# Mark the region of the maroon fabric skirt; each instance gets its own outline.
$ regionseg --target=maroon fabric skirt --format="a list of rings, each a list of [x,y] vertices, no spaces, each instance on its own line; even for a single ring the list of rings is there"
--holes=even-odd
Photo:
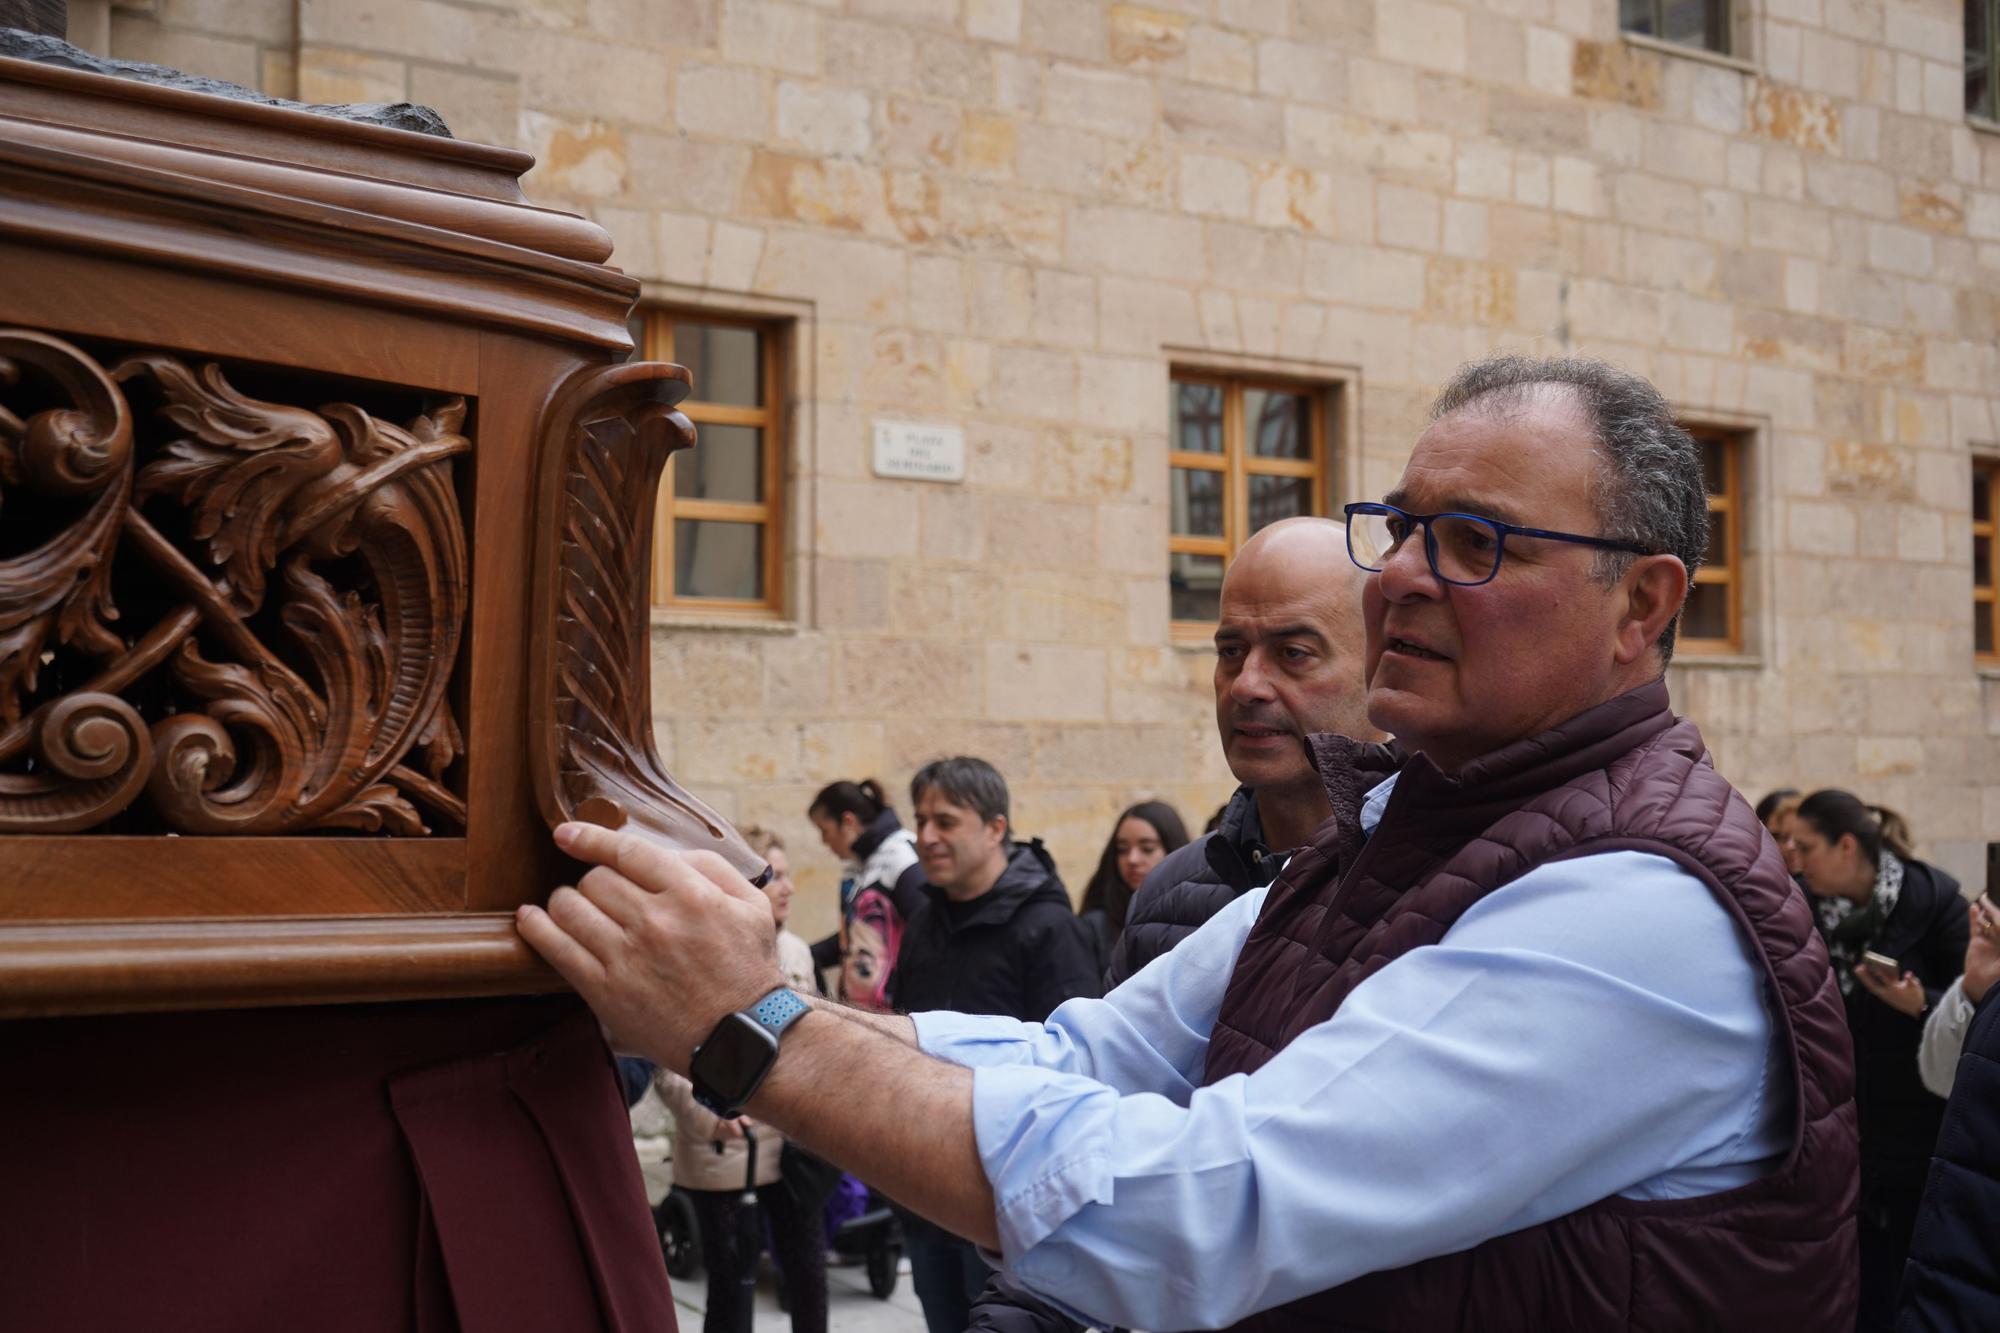
[[[56,1019],[0,1024],[0,1328],[13,1333],[174,1332],[409,1333],[672,1333],[676,1321],[613,1066],[592,1016],[571,997]]]

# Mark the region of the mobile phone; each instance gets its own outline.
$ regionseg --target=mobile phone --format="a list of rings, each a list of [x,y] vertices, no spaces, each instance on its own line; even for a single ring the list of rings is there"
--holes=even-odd
[[[1893,978],[1900,976],[1900,965],[1896,959],[1871,950],[1862,954],[1862,964],[1875,968]]]

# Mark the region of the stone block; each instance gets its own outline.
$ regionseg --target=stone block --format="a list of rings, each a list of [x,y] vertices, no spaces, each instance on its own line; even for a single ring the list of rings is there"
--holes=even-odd
[[[1902,181],[1897,198],[1898,212],[1905,223],[1927,230],[1947,234],[1963,234],[1967,228],[1962,189],[1952,183],[1911,181]]]
[[[1205,24],[1194,24],[1188,32],[1185,67],[1187,75],[1193,81],[1248,92],[1255,90],[1257,78],[1257,48],[1249,38],[1241,34]]]
[[[1599,101],[1614,102],[1644,110],[1658,110],[1662,107],[1663,62],[1660,56],[1622,42],[1589,40],[1575,42],[1571,69],[1571,88],[1576,96]]]
[[[1159,86],[1161,118],[1170,134],[1185,141],[1261,152],[1283,137],[1283,104],[1267,97],[1255,97],[1197,84],[1163,81]]]
[[[1609,206],[1601,174],[1596,164],[1589,159],[1564,155],[1555,157],[1551,164],[1552,204],[1558,211],[1592,217],[1603,217],[1608,211]]]
[[[907,305],[905,253],[899,248],[859,239],[780,229],[768,237],[758,272],[757,290],[769,294],[814,298],[822,318],[888,321],[902,318]]]
[[[1211,225],[1208,236],[1209,276],[1213,282],[1242,291],[1288,293],[1296,290],[1300,278],[1304,243],[1296,230],[1271,227],[1238,226],[1220,223]],[[1152,347],[1190,340],[1186,337],[1170,336],[1155,323],[1150,332],[1132,331]],[[1170,316],[1179,309],[1179,302],[1155,301]],[[1194,326],[1184,319],[1174,323],[1185,334],[1192,334]],[[1134,350],[1128,346],[1109,350]],[[1191,301],[1185,309],[1192,315]],[[1181,300],[1186,300],[1185,293],[1178,293]]]
[[[1486,205],[1470,201],[1448,199],[1443,202],[1441,249],[1444,254],[1464,259],[1483,260],[1488,254]]]
[[[1077,359],[1074,354],[1035,347],[1000,346],[992,352],[992,379],[984,405],[1005,415],[1063,421],[1075,420],[1077,405]]]
[[[1098,343],[1107,352],[1156,353],[1161,346],[1194,345],[1200,340],[1200,325],[1192,293],[1184,287],[1165,283],[1107,277],[1100,280]],[[1296,245],[1294,241],[1292,270],[1297,270]],[[1248,233],[1261,240],[1267,233]],[[1275,238],[1274,245],[1286,238]]]
[[[646,188],[717,213],[736,212],[752,158],[751,151],[743,146],[693,141],[679,135],[635,131],[623,132],[588,121],[581,126],[568,122],[573,145],[557,143],[567,154],[579,151],[610,153],[606,144],[615,145],[621,174],[629,157],[631,179],[643,182]],[[532,121],[538,114],[530,111],[527,116]]]
[[[1425,267],[1422,256],[1342,244],[1312,242],[1307,244],[1302,285],[1307,294],[1329,300],[1380,309],[1411,311],[1422,309],[1426,298]]]
[[[709,794],[704,784],[774,781],[799,773],[798,724],[785,721],[744,718],[717,719],[696,717],[677,719],[674,724],[676,776]]]
[[[1643,160],[1646,170],[1662,175],[1708,185],[1720,185],[1727,180],[1727,138],[1717,132],[1697,127],[1658,122],[1648,127]]]
[[[1026,49],[1077,62],[1100,62],[1108,59],[1107,26],[1102,6],[1078,4],[1073,0],[1024,0],[1021,45]]]
[[[1004,569],[1062,569],[1087,568],[1097,543],[1094,506],[1088,503],[1052,501],[1037,496],[995,495],[988,497],[987,514],[986,558]]]
[[[868,639],[858,638],[841,641],[836,651],[837,698],[845,715],[892,718],[899,714],[934,719],[967,719],[980,717],[980,650],[977,644],[915,638]]]
[[[899,23],[944,28],[956,27],[959,16],[959,0],[847,0],[847,8],[855,14]]]
[[[899,635],[975,642],[993,634],[1008,596],[1002,578],[990,569],[955,567],[950,565],[901,563],[890,570],[891,598],[887,624]]]
[[[1257,62],[1258,73],[1257,90],[1263,94],[1300,102],[1336,106],[1342,105],[1346,98],[1345,68],[1338,51],[1323,45],[1272,38],[1259,42]]]
[[[1867,228],[1867,259],[1871,267],[1912,276],[1928,276],[1933,270],[1933,240],[1928,234],[1915,228],[1885,223],[1870,223]]]
[[[1748,240],[1754,245],[1822,260],[1830,258],[1832,253],[1832,229],[1826,212],[1822,208],[1777,200],[1752,198],[1748,211]]]
[[[1035,275],[1035,338],[1047,346],[1088,347],[1094,343],[1097,323],[1097,296],[1095,280],[1088,276],[1055,269],[1039,269]]]
[[[1107,192],[1112,198],[1131,205],[1167,210],[1173,207],[1175,158],[1170,146],[1157,142],[1111,143],[1106,149],[1102,174],[1095,178],[1087,194],[1094,196]]]
[[[1168,533],[1167,512],[1163,503],[1143,504],[1102,504],[1097,507],[1097,540],[1094,567],[1110,572],[1164,578]],[[1158,469],[1160,483],[1165,481],[1165,470]]]
[[[866,155],[872,146],[871,103],[866,92],[783,80],[777,90],[777,137],[820,156],[859,157]]]
[[[975,39],[1011,46],[1020,43],[1022,23],[1022,0],[966,0],[964,22],[968,35]]]
[[[1117,65],[1155,71],[1165,68],[1180,69],[1184,63],[1189,23],[1186,16],[1129,4],[1113,4],[1108,11],[1108,49],[1111,62]]]
[[[418,65],[410,68],[410,100],[433,107],[444,116],[454,135],[461,139],[510,147],[520,146],[522,137],[518,80],[512,75],[491,76],[465,69]]]
[[[1440,240],[1441,212],[1439,199],[1432,193],[1384,183],[1376,189],[1376,234],[1384,243],[1415,250],[1437,250]]]
[[[1947,8],[1935,5],[1910,5],[1891,3],[1884,8],[1883,40],[1890,48],[1941,62],[1955,62],[1963,58],[1962,36],[1956,7]]]
[[[555,28],[586,28],[601,35],[616,34],[621,41],[659,47],[673,46],[687,50],[712,50],[717,44],[717,6],[714,0],[523,0],[521,17],[528,22]]]
[[[1033,780],[1044,782],[1133,783],[1144,784],[1158,781],[1163,771],[1173,771],[1187,730],[1184,720],[1178,719],[1163,725],[1035,726]]]
[[[1008,178],[1014,176],[1018,144],[1018,125],[1012,117],[972,111],[967,111],[957,139],[957,159],[960,169],[973,176]]]
[[[1811,370],[1825,371],[1837,369],[1841,362],[1841,325],[1814,317],[1769,310],[1740,310],[1737,317],[1737,354],[1748,360],[1778,364]]]
[[[1830,98],[1785,85],[1760,81],[1750,100],[1749,114],[1750,130],[1754,135],[1810,152],[1834,153],[1840,150],[1840,113],[1837,104]]]
[[[820,72],[820,16],[813,10],[802,5],[762,0],[721,0],[720,49],[723,59],[732,64],[757,66],[798,75],[815,76]]]
[[[1102,648],[1062,645],[1031,645],[996,641],[985,644],[985,714],[992,719],[1043,722],[1102,722],[1108,714],[1106,652]]]
[[[1043,94],[1043,114],[1050,122],[1087,128],[1095,132],[1128,139],[1149,138],[1158,118],[1158,96],[1153,82],[1137,75],[1058,62],[1047,72]]]
[[[1168,372],[1165,362],[1157,355],[1141,357],[1086,355],[1078,360],[1078,399],[1074,415],[1077,421],[1123,432],[1164,434],[1167,428]]]
[[[984,558],[985,510],[983,493],[960,486],[931,486],[920,494],[921,533],[919,550],[924,562],[974,562]],[[904,567],[898,566],[899,578]]]
[[[1512,196],[1516,203],[1536,208],[1547,208],[1552,200],[1551,161],[1542,154],[1523,151],[1515,153],[1515,169]]]
[[[1048,264],[1059,262],[1063,254],[1066,209],[1063,201],[998,184],[975,184],[920,178],[916,183],[925,191],[940,189],[930,239],[948,238],[965,249]]]
[[[760,716],[765,703],[764,636],[659,626],[652,633],[651,705],[656,715],[723,717]]]
[[[1023,723],[1008,723],[921,719],[905,721],[891,717],[885,728],[886,763],[889,772],[908,776],[932,760],[953,755],[971,755],[985,759],[1010,781],[1010,788],[1032,770],[1032,744],[1029,727]],[[900,787],[890,792],[894,802],[908,810],[906,787]]]
[[[625,135],[617,128],[592,121],[570,121],[527,110],[521,117],[526,149],[536,157],[536,167],[523,178],[525,187],[539,195],[546,191],[570,197],[615,196],[626,192],[628,157]]]
[[[1459,260],[1435,259],[1428,264],[1426,311],[1431,316],[1461,323],[1503,328],[1513,326],[1516,320],[1517,275],[1513,269]]]
[[[367,102],[400,102],[408,99],[408,67],[401,61],[357,52],[310,46],[300,50],[298,72],[300,96],[305,101],[327,103]],[[254,73],[247,81],[181,63],[175,67],[237,82],[254,82]],[[154,54],[137,58],[169,63]],[[254,64],[254,48],[248,48]]]
[[[1128,208],[1087,206],[1075,209],[1069,220],[1067,257],[1073,267],[1184,281],[1204,271],[1205,253],[1199,221]]]
[[[1399,0],[1393,4],[1378,7],[1375,25],[1375,50],[1385,59],[1422,68],[1460,74],[1467,72],[1467,26],[1464,11],[1425,0]]]
[[[1922,339],[1904,332],[1850,323],[1843,326],[1844,338],[1842,369],[1849,375],[1906,385],[1924,382],[1925,348]]]
[[[1183,151],[1179,175],[1181,208],[1185,211],[1215,217],[1248,219],[1251,209],[1251,174],[1248,165],[1236,158]]]
[[[1010,640],[1033,643],[1101,644],[1121,626],[1127,611],[1125,580],[1090,573],[1019,571],[1009,578],[997,625],[989,621],[986,631]]]
[[[1831,494],[1862,498],[1874,502],[1912,499],[1914,494],[1915,469],[1907,451],[1893,446],[1853,440],[1835,440],[1828,448],[1826,471],[1828,489]]]
[[[828,16],[821,18],[819,41],[824,78],[841,85],[866,89],[885,94],[907,94],[915,84],[916,35],[908,29],[886,24]]]
[[[764,689],[763,712],[773,716],[823,715],[833,705],[833,644],[822,635],[763,636],[761,650]],[[660,709],[659,694],[655,689],[655,710]]]
[[[821,478],[814,490],[814,552],[829,558],[914,558],[918,549],[918,490],[922,483],[904,483],[872,479],[857,481]]]
[[[1343,195],[1329,173],[1276,162],[1258,168],[1253,186],[1252,217],[1260,227],[1293,228],[1325,235],[1352,235],[1354,224],[1341,218],[1343,202],[1361,203],[1360,195]]]
[[[683,131],[762,143],[768,138],[772,129],[770,77],[761,71],[720,65],[684,64],[680,70],[675,101],[676,122]]]

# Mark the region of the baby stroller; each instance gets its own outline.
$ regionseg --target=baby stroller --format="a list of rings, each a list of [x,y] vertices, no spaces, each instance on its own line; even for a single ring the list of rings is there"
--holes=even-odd
[[[833,1251],[843,1262],[864,1264],[871,1294],[886,1301],[897,1286],[903,1247],[900,1225],[886,1198],[850,1175],[843,1175],[827,1207],[828,1228]]]

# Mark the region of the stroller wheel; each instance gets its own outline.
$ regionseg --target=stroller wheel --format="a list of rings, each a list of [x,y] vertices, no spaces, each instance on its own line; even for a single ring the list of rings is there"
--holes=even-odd
[[[887,1300],[896,1289],[901,1257],[901,1246],[892,1241],[887,1241],[869,1248],[866,1257],[866,1270],[871,1294],[879,1299]]]
[[[691,1279],[702,1268],[702,1254],[698,1225],[691,1200],[677,1188],[670,1191],[653,1211],[666,1268],[671,1277],[678,1280]]]

